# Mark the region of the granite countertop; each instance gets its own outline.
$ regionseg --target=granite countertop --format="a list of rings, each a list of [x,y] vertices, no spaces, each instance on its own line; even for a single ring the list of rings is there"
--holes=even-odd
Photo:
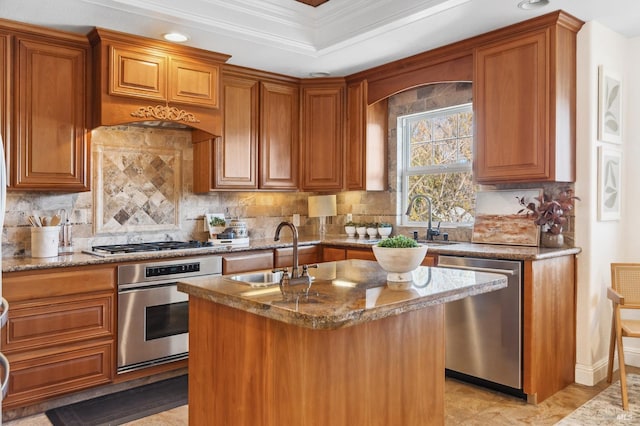
[[[253,250],[283,248],[292,246],[292,238],[284,237],[275,242],[272,238],[258,239],[251,239],[249,244],[244,246],[224,246],[208,247],[186,250],[171,250],[149,253],[140,253],[102,257],[82,252],[76,252],[49,258],[13,257],[2,258],[2,272],[12,272],[64,267],[118,263],[133,261],[140,261],[191,256],[213,255]],[[448,255],[467,256],[513,260],[535,260],[575,254],[581,252],[579,248],[548,249],[544,248],[501,245],[480,244],[465,242],[448,242],[437,241],[429,244],[429,253]],[[344,235],[330,235],[321,240],[318,236],[300,237],[299,246],[319,244],[325,244],[335,246],[359,248],[369,248],[380,240],[348,238]]]
[[[284,301],[278,285],[255,287],[232,280],[227,276],[217,276],[188,279],[178,283],[178,290],[188,293],[191,297],[196,297],[290,324],[315,329],[336,329],[379,319],[430,306],[444,303],[506,287],[507,281],[504,275],[498,274],[440,268],[420,267],[413,272],[413,282],[397,290],[386,280],[387,274],[376,262],[364,260],[345,260],[334,262],[319,263],[318,268],[309,270],[314,280],[307,299],[303,297],[296,301]]]

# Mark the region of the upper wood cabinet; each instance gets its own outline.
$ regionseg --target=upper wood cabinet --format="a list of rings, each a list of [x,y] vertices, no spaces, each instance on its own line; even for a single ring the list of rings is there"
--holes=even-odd
[[[302,128],[300,161],[301,173],[301,189],[307,191],[338,191],[344,188],[344,139],[345,81],[341,78],[320,79],[306,80],[302,82],[301,130]]]
[[[177,125],[199,129],[214,135],[221,135],[220,98],[220,67],[230,56],[102,29],[96,29],[88,35],[94,47],[96,104],[94,110],[93,127],[134,122],[157,121],[173,122]]]
[[[85,191],[90,189],[89,175],[89,135],[87,131],[87,112],[89,97],[88,83],[89,75],[89,44],[84,37],[42,30],[41,34],[32,32],[26,33],[15,33],[13,40],[15,73],[13,77],[15,95],[12,100],[14,125],[10,139],[11,147],[10,165],[12,188],[26,190]]]
[[[216,139],[201,138],[196,134],[193,139],[195,163],[194,174],[194,192],[207,192],[213,190],[253,190],[258,189],[281,190],[297,190],[298,182],[299,107],[299,87],[296,79],[281,77],[238,67],[226,66],[223,72],[222,85],[223,127],[222,136]]]
[[[487,35],[496,40],[475,48],[474,87],[475,149],[474,154],[474,178],[479,183],[564,181],[575,182],[575,128],[576,34],[583,22],[562,13],[556,13]]]
[[[298,179],[299,131],[300,115],[299,98],[299,84],[263,81],[260,88],[260,133],[259,146],[260,162],[259,175],[259,188],[264,189],[292,190],[298,188]]]
[[[388,101],[384,99],[371,105],[367,105],[367,80],[347,84],[347,120],[346,153],[346,190],[387,190],[387,133]]]

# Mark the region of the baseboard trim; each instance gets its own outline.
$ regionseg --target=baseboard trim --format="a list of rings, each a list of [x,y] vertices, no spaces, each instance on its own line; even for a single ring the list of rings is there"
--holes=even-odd
[[[582,364],[576,364],[575,371],[575,381],[576,383],[588,386],[593,386],[605,379],[607,375],[608,357],[600,360],[591,366]],[[629,366],[640,367],[640,348],[625,348],[625,363]],[[616,354],[614,358],[614,371],[618,370],[618,358]]]

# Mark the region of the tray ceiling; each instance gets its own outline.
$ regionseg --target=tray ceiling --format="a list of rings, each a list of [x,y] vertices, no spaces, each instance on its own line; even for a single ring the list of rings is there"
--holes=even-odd
[[[39,0],[1,0],[0,17],[50,27],[85,33],[96,26],[157,39],[167,32],[178,31],[189,35],[188,45],[231,55],[230,63],[304,78],[315,72],[327,72],[334,76],[346,75],[441,46],[560,9],[564,10],[585,21],[595,20],[627,37],[640,36],[640,0],[550,0],[549,6],[536,10],[524,11],[516,7],[519,0],[230,0],[71,0],[43,1]]]

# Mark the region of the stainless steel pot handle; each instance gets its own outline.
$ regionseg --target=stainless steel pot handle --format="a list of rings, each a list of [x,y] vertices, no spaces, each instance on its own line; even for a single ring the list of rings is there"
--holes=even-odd
[[[1,303],[0,307],[2,310],[2,312],[0,316],[0,328],[4,327],[8,319],[9,305],[8,301],[3,297],[1,299]]]
[[[2,399],[5,398],[8,391],[9,378],[10,372],[10,367],[9,362],[5,355],[0,352],[0,365],[4,369],[4,373],[1,387]]]

